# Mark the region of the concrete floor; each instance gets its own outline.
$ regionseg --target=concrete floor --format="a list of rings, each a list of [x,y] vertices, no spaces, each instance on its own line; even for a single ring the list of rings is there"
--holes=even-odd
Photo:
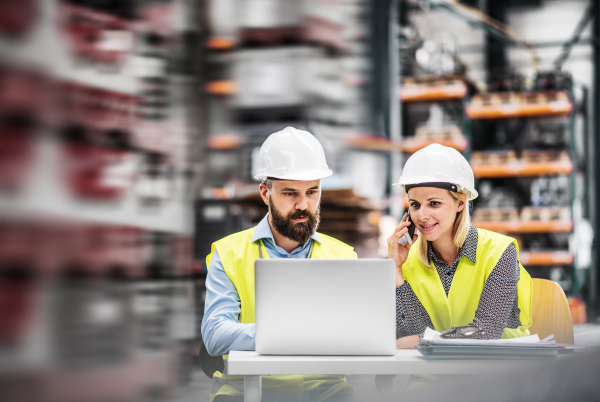
[[[180,389],[169,400],[175,402],[210,402],[210,397],[211,379],[206,376],[198,366],[193,374],[192,379],[188,385]],[[375,376],[371,375],[349,375],[346,380],[356,389],[355,398],[356,401],[372,401],[377,400],[377,394],[375,384]],[[593,346],[600,347],[600,324],[574,325],[575,345],[582,346]],[[394,391],[399,394],[397,400],[401,400],[400,395],[406,384],[409,376],[399,375],[394,379]]]

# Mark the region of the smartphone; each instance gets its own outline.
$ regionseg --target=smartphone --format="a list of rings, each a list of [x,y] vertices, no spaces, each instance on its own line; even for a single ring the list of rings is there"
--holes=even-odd
[[[408,214],[407,219],[406,221],[412,223],[408,227],[408,231],[405,235],[400,238],[399,242],[401,245],[405,245],[408,241],[409,246],[413,244],[413,238],[416,227],[412,220],[410,216],[410,214]]]

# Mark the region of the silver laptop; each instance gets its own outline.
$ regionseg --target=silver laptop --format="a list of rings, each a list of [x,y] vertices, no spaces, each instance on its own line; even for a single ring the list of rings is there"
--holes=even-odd
[[[255,264],[256,310],[256,350],[259,354],[276,355],[392,355],[396,353],[396,330],[395,269],[393,259],[330,260],[310,259],[258,259]]]

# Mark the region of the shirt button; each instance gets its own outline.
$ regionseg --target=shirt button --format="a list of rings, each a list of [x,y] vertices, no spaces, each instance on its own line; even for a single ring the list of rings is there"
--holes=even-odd
[[[289,254],[286,256],[291,257],[291,255]]]

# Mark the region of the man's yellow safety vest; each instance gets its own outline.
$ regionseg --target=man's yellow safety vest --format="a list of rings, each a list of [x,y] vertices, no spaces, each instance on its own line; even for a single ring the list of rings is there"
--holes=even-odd
[[[426,268],[421,262],[418,257],[416,248],[411,249],[407,260],[402,268],[404,277],[411,287],[429,315],[435,330],[442,331],[450,328],[468,324],[473,321],[478,304],[487,279],[510,243],[515,245],[518,259],[518,245],[515,239],[493,232],[477,228],[478,236],[475,264],[466,257],[462,256],[456,269],[449,292],[447,296],[436,268]],[[532,302],[532,280],[519,261],[520,273],[517,289],[520,325],[518,328],[505,328],[502,335],[503,339],[528,336],[532,320],[531,310]]]
[[[206,260],[206,266],[209,266],[215,250],[217,251],[225,272],[235,287],[240,299],[240,308],[239,323],[255,323],[255,282],[254,265],[256,260],[260,258],[270,258],[262,240],[252,241],[254,227],[247,230],[230,235],[212,244],[211,251]],[[339,393],[352,393],[353,389],[346,382],[344,376],[317,376],[288,375],[284,376],[263,376],[263,391],[267,394],[271,392],[284,395],[291,400],[296,399],[301,401],[303,394],[308,393],[318,394],[320,400]],[[312,253],[310,258],[325,259],[356,259],[357,255],[351,246],[329,236],[319,233],[321,243],[314,241]],[[243,377],[226,375],[215,371],[213,379],[213,387],[211,391],[211,401],[218,395],[243,396]]]

